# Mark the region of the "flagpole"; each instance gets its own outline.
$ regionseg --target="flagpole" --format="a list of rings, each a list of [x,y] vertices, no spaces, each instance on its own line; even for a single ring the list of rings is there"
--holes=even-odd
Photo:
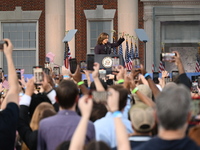
[[[119,36],[121,39],[122,32],[119,32]],[[122,51],[122,58],[123,56],[123,49]],[[120,52],[121,51],[118,51],[118,55]],[[122,47],[122,44],[119,46]]]
[[[144,45],[144,59],[145,57],[144,62],[144,67],[146,71],[146,46],[147,40],[145,40],[143,41]]]
[[[114,35],[116,31],[114,30],[111,31],[112,33],[113,44],[115,41],[115,35]],[[114,46],[111,50],[111,54],[115,54],[114,50]]]
[[[162,53],[166,52],[165,51],[164,47],[165,43],[162,42],[161,45],[162,43]]]
[[[198,54],[200,57],[200,42],[198,42]],[[198,62],[199,64],[199,59]]]
[[[64,58],[65,56],[64,61],[64,65],[68,70],[68,54],[69,48],[68,41],[63,42],[65,43],[65,44],[64,56],[65,54]],[[64,32],[66,32],[66,34],[70,31],[68,30]]]
[[[126,43],[125,56],[125,60],[127,56],[127,45],[129,34],[125,34],[126,39]]]

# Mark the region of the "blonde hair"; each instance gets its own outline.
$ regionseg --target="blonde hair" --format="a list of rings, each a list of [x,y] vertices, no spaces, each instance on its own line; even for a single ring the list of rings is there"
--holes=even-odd
[[[31,129],[34,131],[34,130],[38,130],[39,126],[40,119],[41,121],[42,119],[56,114],[56,113],[53,106],[49,103],[45,102],[43,102],[39,104],[36,108],[33,114],[30,124]]]
[[[53,106],[49,103],[45,102],[43,102],[39,104],[34,111],[30,124],[30,126],[32,130],[32,131],[37,130],[38,130],[39,126],[39,122],[43,119],[47,117],[52,116],[56,114],[56,111],[55,111]],[[25,150],[29,150],[29,149],[23,141],[22,146],[22,148],[20,149]]]

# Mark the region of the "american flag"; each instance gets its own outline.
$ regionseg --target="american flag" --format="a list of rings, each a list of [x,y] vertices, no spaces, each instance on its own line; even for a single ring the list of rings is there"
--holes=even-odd
[[[64,53],[64,66],[67,68],[69,68],[69,61],[72,57],[71,56],[70,47],[69,49],[68,41],[66,44],[65,42],[66,46]]]
[[[138,58],[139,56],[139,54],[136,43],[135,44],[135,57]]]
[[[129,51],[128,40],[126,40],[126,59],[125,57],[126,61],[125,65],[127,69],[127,70],[131,70],[132,68],[132,62]]]
[[[119,45],[119,49],[118,54],[122,56],[122,59],[124,63],[123,50],[122,45],[123,44]]]
[[[153,63],[152,66],[152,74],[155,70],[154,64]]]
[[[119,45],[119,56],[120,54],[123,58],[123,50],[122,45],[123,44]]]
[[[196,59],[195,68],[195,72],[200,72],[200,66],[198,61]]]
[[[135,59],[134,58],[134,50],[132,40],[131,42],[130,55],[131,60]]]
[[[159,73],[162,73],[162,71],[165,71],[165,68],[162,61],[160,61],[159,66]]]
[[[113,47],[113,54],[117,54],[117,50],[116,47]],[[113,43],[115,43],[115,37],[113,35]]]

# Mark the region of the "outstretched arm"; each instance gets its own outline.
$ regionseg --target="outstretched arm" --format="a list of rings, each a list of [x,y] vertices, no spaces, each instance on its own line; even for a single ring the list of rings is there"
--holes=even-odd
[[[160,91],[154,82],[151,78],[147,73],[142,64],[141,67],[141,73],[143,74],[149,85],[149,86],[151,89],[153,93],[154,97],[159,96],[157,95],[161,92]]]
[[[79,99],[79,103],[78,103],[80,111],[81,111],[82,116],[80,121],[75,131],[71,140],[71,141],[70,145],[69,150],[83,150],[84,143],[85,141],[85,137],[87,129],[88,122],[92,109],[93,102],[91,98],[88,97],[88,95],[85,95]]]
[[[75,73],[71,75],[72,77],[77,83],[83,94],[85,94],[85,95],[89,93],[89,91],[85,85],[81,78],[82,78],[81,70],[78,64],[75,72]],[[80,84],[78,83],[83,82]]]
[[[108,106],[111,112],[113,112],[114,121],[115,125],[116,133],[116,137],[118,145],[117,149],[120,150],[130,150],[130,144],[128,139],[128,135],[125,128],[124,124],[122,123],[121,116],[123,114],[119,114],[122,112],[119,112],[119,92],[118,92],[111,88],[109,88],[108,93],[109,91],[108,96],[108,101],[107,99]]]
[[[185,84],[183,85],[187,86],[190,90],[192,85],[190,80],[185,73],[184,67],[181,60],[180,54],[176,51],[173,52],[177,55],[175,57],[174,55],[174,60],[171,61],[176,63],[174,64],[176,64],[180,75],[179,76],[177,79],[177,82],[175,83],[181,84]]]
[[[6,57],[7,62],[8,66],[8,80],[10,87],[8,92],[5,98],[6,105],[7,104],[11,102],[18,104],[19,94],[18,96],[19,92],[19,85],[17,76],[15,67],[13,61],[12,56],[13,46],[10,40],[8,39],[4,39],[8,44],[9,45],[5,44],[4,45],[4,49],[3,51]]]
[[[97,91],[105,91],[105,90],[101,82],[100,81],[99,76],[98,78],[99,74],[99,65],[100,67],[99,63],[97,63],[95,62],[93,67],[94,69],[93,73],[92,71],[92,76],[94,80],[95,86]]]

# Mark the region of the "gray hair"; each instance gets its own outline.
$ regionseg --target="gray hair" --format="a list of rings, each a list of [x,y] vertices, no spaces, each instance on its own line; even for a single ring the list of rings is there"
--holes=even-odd
[[[159,125],[165,129],[168,130],[174,130],[182,128],[185,124],[187,120],[188,114],[190,111],[191,104],[190,106],[191,99],[190,90],[189,92],[188,88],[183,85],[176,85],[172,86],[166,86],[160,94],[156,99],[156,103],[157,115],[159,121]]]

